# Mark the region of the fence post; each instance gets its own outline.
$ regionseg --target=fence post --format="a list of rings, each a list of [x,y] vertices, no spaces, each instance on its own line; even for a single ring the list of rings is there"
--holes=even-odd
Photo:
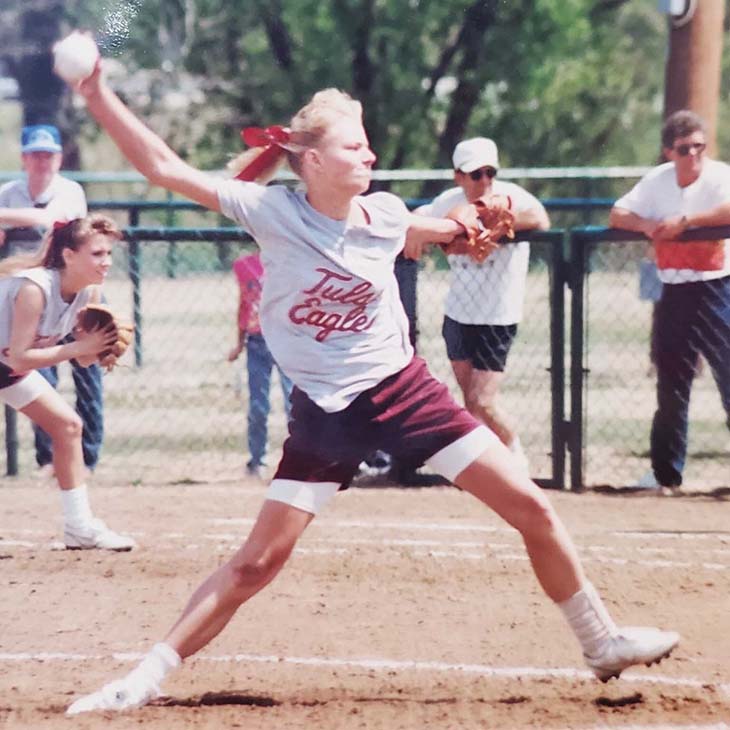
[[[135,328],[134,335],[135,366],[140,368],[143,364],[141,297],[141,260],[139,242],[135,234],[131,232],[129,238],[129,275],[133,289],[133,319]],[[130,208],[130,226],[136,228],[139,224],[139,208]]]
[[[551,256],[550,303],[551,320],[550,327],[551,348],[550,363],[552,399],[552,423],[551,434],[553,483],[555,487],[565,489],[565,458],[566,438],[565,403],[565,290],[564,231],[556,231],[550,241]]]
[[[580,491],[583,487],[583,452],[584,430],[583,397],[584,375],[584,287],[587,274],[587,243],[576,231],[571,231],[569,235],[570,261],[570,270],[568,281],[571,291],[570,378],[571,407],[570,412],[570,429],[568,440],[570,455],[571,489]]]
[[[19,441],[17,433],[17,412],[12,407],[5,405],[5,430],[6,452],[6,476],[15,476],[19,474],[18,461],[18,453]]]
[[[175,279],[178,260],[177,253],[177,243],[171,240],[168,245],[166,260],[167,276],[171,279]],[[176,217],[175,210],[172,206],[168,206],[166,214],[166,224],[168,228],[172,228],[176,226]],[[173,199],[173,192],[167,191],[167,200],[169,204]]]

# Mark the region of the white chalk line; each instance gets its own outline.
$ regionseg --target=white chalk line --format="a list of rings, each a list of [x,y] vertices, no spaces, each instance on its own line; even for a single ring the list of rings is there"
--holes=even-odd
[[[311,528],[324,527],[380,529],[480,532],[515,534],[515,529],[505,526],[491,526],[478,523],[409,522],[401,521],[385,521],[343,520],[329,519],[325,517],[318,517]],[[660,530],[651,531],[596,530],[596,533],[610,536],[649,540],[658,538],[665,539],[694,540],[719,540],[730,544],[730,533],[706,531],[698,532],[687,532]],[[218,525],[242,525],[253,524],[255,520],[251,518],[210,518],[208,522]]]
[[[434,540],[347,538],[304,538],[293,552],[300,554],[339,555],[352,553],[345,547],[307,547],[308,544],[317,543],[398,549],[404,549],[417,558],[448,558],[458,560],[484,560],[495,559],[513,561],[527,561],[525,553],[505,552],[520,548],[517,544],[474,541],[460,541],[454,542]],[[652,568],[677,569],[690,569],[697,568],[718,572],[730,570],[730,564],[701,561],[682,561],[662,559],[639,559],[587,554],[582,556],[582,561],[616,565],[634,565]],[[219,543],[215,548],[217,552],[227,552],[235,549],[243,542],[243,536],[229,533],[208,533],[200,537],[206,541]],[[57,541],[38,543],[25,540],[0,539],[0,549],[13,547],[49,549],[55,551],[64,550],[63,544]],[[588,553],[617,551],[616,546],[579,546]],[[635,546],[631,552],[677,552],[673,549],[650,548]],[[178,533],[162,533],[156,536],[171,539],[185,539],[185,535]],[[200,543],[188,543],[182,546],[186,551],[205,549]],[[730,551],[718,549],[711,552],[730,556]],[[132,533],[138,539],[144,541],[145,533]],[[482,551],[472,553],[469,548]]]
[[[564,730],[730,730],[730,725],[723,723],[718,724],[700,725],[695,724],[689,725],[669,724],[653,725],[600,725],[581,728],[571,727]]]
[[[495,679],[561,679],[597,681],[592,671],[572,668],[545,668],[528,666],[516,667],[498,667],[480,664],[409,660],[394,660],[382,658],[356,658],[304,657],[239,653],[219,655],[197,655],[194,660],[217,663],[250,664],[285,664],[299,666],[354,668],[371,671],[458,673],[478,675]],[[142,659],[145,654],[137,652],[117,652],[109,654],[91,654],[56,652],[0,652],[0,663],[105,661],[136,662]],[[626,672],[621,675],[621,682],[680,687],[690,687],[699,688],[713,686],[723,689],[723,685],[716,685],[700,679],[641,674]]]

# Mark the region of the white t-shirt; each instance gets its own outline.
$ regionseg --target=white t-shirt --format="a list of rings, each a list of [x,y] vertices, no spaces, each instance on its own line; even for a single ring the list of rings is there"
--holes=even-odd
[[[9,344],[12,326],[15,299],[21,286],[28,280],[38,285],[44,293],[45,305],[38,327],[34,347],[48,347],[56,344],[71,332],[76,323],[77,312],[87,304],[93,287],[87,287],[78,292],[71,302],[64,301],[61,296],[60,279],[60,270],[38,267],[20,271],[10,277],[0,278],[0,360],[6,363],[5,350]]]
[[[409,214],[402,200],[386,192],[354,198],[366,213],[370,222],[358,227],[327,217],[310,206],[304,193],[278,185],[266,187],[236,180],[221,180],[217,190],[222,212],[240,224],[258,242],[265,271],[260,313],[263,334],[276,362],[294,383],[325,411],[335,412],[345,408],[360,394],[405,367],[414,355],[408,336],[408,325],[393,270],[395,258],[404,246]]]
[[[87,203],[83,188],[78,183],[56,174],[46,189],[35,199],[31,197],[26,177],[8,182],[0,188],[0,207],[15,208],[26,208],[41,207],[51,212],[55,220],[70,220],[87,216]],[[19,234],[17,238],[11,237],[9,241],[11,245],[10,253],[32,253],[38,249],[42,240],[44,231],[38,228],[14,228]]]
[[[689,186],[681,187],[677,183],[674,162],[665,163],[652,169],[625,195],[615,202],[615,206],[647,219],[660,220],[670,217],[704,212],[730,200],[730,165],[711,159],[705,159],[701,173],[697,180]],[[670,284],[710,280],[730,275],[730,243],[726,239],[723,269],[708,271],[696,271],[692,269],[677,269],[669,268],[659,269],[659,275],[663,283]]]
[[[522,318],[526,279],[530,250],[528,241],[522,240],[500,246],[481,264],[467,255],[451,255],[447,257],[451,270],[451,282],[445,305],[445,315],[461,324],[478,324],[509,325],[519,323]],[[492,186],[492,193],[511,197],[513,211],[518,212],[543,207],[539,200],[517,184],[494,179]],[[418,213],[439,217],[445,216],[455,206],[468,202],[461,187],[456,187],[441,193],[429,204],[419,209]]]

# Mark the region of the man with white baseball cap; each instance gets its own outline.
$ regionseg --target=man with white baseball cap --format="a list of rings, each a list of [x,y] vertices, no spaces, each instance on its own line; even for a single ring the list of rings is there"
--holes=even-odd
[[[83,188],[77,183],[61,176],[62,150],[60,131],[54,126],[49,124],[27,125],[21,131],[21,159],[24,176],[0,186],[0,257],[22,253],[33,253],[40,248],[46,231],[55,222],[63,222],[87,216],[87,203]],[[102,373],[98,364],[84,368],[72,361],[71,366],[77,397],[76,407],[83,423],[82,445],[85,465],[91,470],[96,467],[103,439],[103,406]],[[41,428],[35,427],[36,460],[43,473],[52,470],[52,443],[50,438]],[[39,373],[55,387],[58,382],[57,367],[40,368]]]
[[[452,156],[454,170],[458,172],[469,173],[481,168],[492,168],[495,172],[499,169],[498,152],[496,144],[490,138],[478,137],[462,141],[456,145]]]
[[[466,408],[489,427],[527,466],[527,459],[516,431],[497,405],[498,390],[504,377],[507,357],[521,321],[529,260],[529,241],[520,239],[519,233],[514,242],[501,245],[482,263],[464,254],[452,254],[447,256],[451,271],[451,282],[445,305],[445,314],[442,331],[453,372],[463,394]],[[515,218],[514,231],[544,230],[550,227],[549,217],[541,203],[535,197],[518,185],[496,179],[499,168],[498,148],[493,139],[476,137],[457,143],[453,153],[454,180],[457,186],[442,193],[429,204],[418,209],[418,213],[433,216],[444,216],[455,207],[486,196],[494,195],[508,201]]]

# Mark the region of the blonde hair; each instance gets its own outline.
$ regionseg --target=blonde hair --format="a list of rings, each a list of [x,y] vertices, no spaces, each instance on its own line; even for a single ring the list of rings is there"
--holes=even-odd
[[[278,154],[269,152],[272,160],[256,177],[254,181],[264,184],[274,177],[286,160],[294,173],[301,174],[301,165],[300,156],[306,149],[316,146],[334,120],[341,116],[362,120],[362,105],[348,94],[334,88],[327,88],[314,94],[308,103],[297,112],[290,122],[291,137],[289,142],[281,147],[277,147]],[[227,168],[235,175],[245,168],[268,148],[262,147],[248,149],[228,162]]]
[[[299,110],[290,123],[292,141],[301,151],[287,151],[287,159],[292,170],[298,175],[301,171],[300,153],[306,149],[316,146],[333,122],[339,117],[349,117],[362,120],[362,105],[348,94],[335,88],[327,88],[316,93],[306,105]]]
[[[122,232],[111,218],[97,214],[72,220],[62,224],[57,223],[45,236],[42,246],[36,253],[16,255],[6,259],[0,263],[0,277],[6,277],[28,268],[43,267],[51,269],[63,269],[65,265],[63,250],[67,248],[76,251],[91,237],[95,235],[103,235],[120,241],[123,237]]]

